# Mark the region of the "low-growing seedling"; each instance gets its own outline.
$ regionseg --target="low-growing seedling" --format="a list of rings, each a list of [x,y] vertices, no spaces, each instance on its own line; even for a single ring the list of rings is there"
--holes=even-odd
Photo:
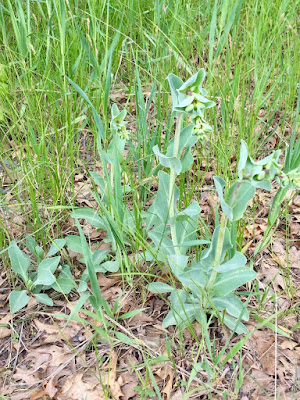
[[[52,288],[60,293],[69,294],[71,290],[76,288],[77,286],[72,276],[69,265],[60,265],[60,255],[55,256],[64,246],[66,242],[63,238],[54,240],[47,254],[30,235],[26,235],[26,244],[32,255],[32,258],[22,251],[15,242],[11,243],[8,251],[12,269],[25,284],[25,289],[21,290],[13,290],[9,297],[10,309],[12,313],[17,312],[28,304],[30,297],[34,297],[38,302],[49,306],[53,306],[53,300],[45,293],[40,292]],[[56,271],[59,271],[58,277],[55,276]]]

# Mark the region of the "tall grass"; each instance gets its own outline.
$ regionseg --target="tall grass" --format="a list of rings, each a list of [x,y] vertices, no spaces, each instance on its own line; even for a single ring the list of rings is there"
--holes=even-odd
[[[136,142],[131,151],[138,168],[138,183],[151,176],[153,157],[151,147],[168,139],[172,119],[165,128],[157,122],[169,118],[168,91],[165,78],[171,71],[184,78],[201,66],[209,70],[206,85],[217,100],[219,106],[209,114],[214,124],[214,135],[210,144],[209,152],[200,154],[217,173],[222,172],[229,180],[231,172],[227,170],[241,138],[245,139],[252,151],[260,150],[273,134],[278,137],[277,145],[284,147],[295,115],[296,84],[300,74],[300,42],[296,39],[299,7],[299,1],[259,0],[171,1],[166,3],[156,0],[152,2],[141,0],[88,0],[84,2],[59,0],[5,0],[0,7],[0,31],[2,36],[0,62],[8,66],[10,94],[3,102],[8,121],[1,124],[1,163],[13,181],[6,189],[20,207],[28,230],[35,232],[45,241],[59,229],[59,219],[64,208],[73,205],[75,201],[74,173],[85,169],[91,156],[93,163],[97,161],[95,144],[98,130],[89,106],[70,85],[67,78],[72,79],[86,94],[102,117],[104,128],[104,141],[108,136],[108,124],[111,100],[118,98],[121,103],[127,103],[136,121],[135,132]],[[2,248],[9,238],[8,231],[2,227],[0,238]],[[142,197],[148,191],[143,183]],[[5,203],[6,196],[1,194],[1,201]],[[153,101],[155,110],[149,109]],[[190,189],[192,194],[194,182]]]

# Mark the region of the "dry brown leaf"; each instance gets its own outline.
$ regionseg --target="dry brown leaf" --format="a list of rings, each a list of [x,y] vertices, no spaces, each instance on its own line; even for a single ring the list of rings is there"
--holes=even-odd
[[[123,399],[121,400],[127,400],[131,398],[137,394],[137,392],[133,388],[139,385],[139,381],[135,375],[135,377],[132,375],[126,374],[122,374],[122,380],[126,383],[122,385]],[[123,378],[127,377],[126,378],[126,379]]]
[[[102,274],[98,274],[98,278],[97,279],[100,286],[102,290],[105,290],[114,286],[119,282],[120,282],[120,277],[108,278]]]
[[[289,257],[290,267],[293,268],[300,268],[300,249],[297,249],[296,246],[292,246],[289,251]]]
[[[134,316],[130,319],[128,321],[128,326],[137,326],[135,325],[141,326],[147,323],[152,322],[153,322],[153,318],[148,315],[144,312],[140,312],[140,313]]]
[[[273,266],[271,266],[265,263],[263,263],[261,268],[262,272],[258,274],[259,278],[259,279],[263,279],[264,283],[268,284],[272,283],[272,284],[278,292],[285,290],[285,283],[283,278],[280,273],[279,269]]]
[[[0,320],[0,339],[2,339],[11,335],[11,328],[5,327],[6,326],[1,326],[1,324],[5,324],[5,325],[10,323],[12,316],[12,314],[7,314],[1,319]]]
[[[171,396],[170,400],[182,400],[183,395],[183,391],[180,389],[178,390],[173,394],[172,393],[172,398]]]
[[[169,378],[167,383],[162,392],[166,395],[167,400],[169,400],[171,395],[171,393],[173,386],[174,375],[173,371],[169,374]]]
[[[113,399],[119,399],[125,395],[122,393],[119,382],[116,375],[117,359],[117,353],[112,352],[109,372],[102,375],[100,381],[97,377],[89,372],[86,373],[82,372],[77,372],[68,377],[64,382],[62,389],[57,393],[56,400],[86,400],[84,399],[93,400],[108,400],[106,395],[104,393],[102,385],[108,385]]]
[[[28,352],[27,356],[22,365],[16,369],[16,372],[13,376],[14,379],[18,381],[20,380],[24,382],[28,385],[32,385],[38,383],[39,381],[47,379],[47,377],[53,373],[63,364],[70,360],[72,357],[69,353],[68,355],[69,349],[65,346],[61,347],[54,345],[45,345],[38,348],[34,349]],[[64,374],[65,374],[68,366],[64,366]],[[29,362],[29,368],[27,368],[25,362]],[[71,373],[69,371],[66,373]]]
[[[56,381],[56,379],[55,374],[54,376],[50,378],[50,380],[46,383],[45,388],[45,394],[49,396],[51,400],[54,397],[58,390],[56,386],[57,386]]]
[[[57,342],[63,339],[67,341],[71,341],[82,329],[82,325],[73,321],[70,322],[65,328],[61,327],[57,324],[58,325],[52,325],[44,323],[35,318],[34,323],[37,329],[44,332],[42,336],[42,344],[52,343]],[[63,325],[65,322],[63,319]],[[41,345],[41,342],[38,343]]]
[[[112,353],[110,365],[109,380],[109,384],[110,390],[114,398],[118,399],[123,396],[123,394],[121,390],[119,382],[118,383],[116,374],[117,362],[117,353],[113,351]]]
[[[78,372],[68,377],[65,381],[63,388],[59,391],[56,397],[56,400],[108,400],[104,393],[100,383],[95,376],[90,377],[89,381],[83,378],[84,372]]]

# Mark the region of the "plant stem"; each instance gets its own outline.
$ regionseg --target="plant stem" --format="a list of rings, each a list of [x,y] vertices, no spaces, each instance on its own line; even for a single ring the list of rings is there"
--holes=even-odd
[[[176,177],[176,173],[172,168],[171,170],[170,176],[169,195],[169,200],[170,198],[169,207],[169,213],[170,221],[175,215],[174,192],[175,186]],[[180,134],[182,119],[182,113],[178,114],[178,115],[175,132],[174,141],[173,157],[178,157],[179,144],[180,138]],[[180,254],[175,224],[173,224],[173,227],[171,224],[171,234],[173,245],[175,249],[175,254]]]
[[[215,260],[213,267],[220,265],[221,261],[223,247],[224,241],[227,218],[225,214],[223,213],[221,218],[220,227],[217,246]],[[214,270],[212,270],[212,273],[207,286],[208,293],[213,286],[217,276],[218,272]]]

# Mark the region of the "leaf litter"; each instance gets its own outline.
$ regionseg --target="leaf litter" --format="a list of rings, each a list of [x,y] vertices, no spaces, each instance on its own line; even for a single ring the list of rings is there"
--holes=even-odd
[[[150,353],[154,357],[166,356],[166,335],[171,343],[172,363],[164,361],[154,363],[149,366],[163,399],[178,400],[185,395],[185,388],[198,356],[194,336],[185,328],[181,337],[174,327],[163,329],[160,322],[167,311],[164,301],[157,296],[150,296],[142,305],[137,293],[130,290],[121,301],[121,314],[140,308],[145,309],[141,313],[120,322],[129,338],[135,337],[139,344],[132,346],[119,340],[111,347],[106,340],[100,340],[96,347],[91,341],[95,331],[84,313],[79,314],[82,319],[86,318],[86,325],[72,320],[65,327],[65,319],[58,317],[59,312],[72,312],[73,304],[60,299],[54,301],[58,311],[54,317],[36,314],[30,323],[8,314],[7,297],[9,285],[6,279],[0,282],[2,301],[0,305],[0,394],[14,400],[23,399],[37,400],[42,399],[65,400],[102,399],[139,400],[140,396],[135,389],[141,384],[136,371],[145,377],[148,373],[145,366]],[[242,400],[266,398],[276,392],[285,399],[292,399],[294,394],[299,393],[300,382],[300,348],[299,329],[293,329],[300,324],[297,315],[299,311],[300,253],[299,245],[300,223],[300,196],[295,196],[289,207],[291,218],[288,252],[286,238],[280,231],[271,246],[263,252],[257,263],[259,289],[266,294],[262,310],[256,314],[265,319],[275,312],[279,320],[273,319],[268,327],[255,330],[259,323],[254,321],[247,324],[253,334],[243,347],[242,354],[244,373],[244,381],[238,395]],[[208,399],[208,391],[215,390],[213,399],[221,399],[223,391],[235,392],[233,373],[236,377],[239,371],[238,360],[228,360],[215,383],[209,385],[207,371],[200,368],[189,388],[195,394],[190,398]],[[260,217],[247,232],[246,239],[251,241],[249,252],[262,237],[267,225],[267,216],[264,212],[264,205],[270,201],[269,194],[265,194],[257,201],[261,208]],[[120,277],[98,275],[98,280],[104,298],[112,305],[122,292],[122,284]],[[217,352],[221,351],[228,336],[226,329],[219,326],[211,326]],[[209,190],[200,196],[201,206],[210,210],[214,209],[215,201],[213,194]],[[103,240],[102,233],[85,225],[85,233],[94,240]],[[84,205],[90,199],[86,189],[77,203]],[[28,310],[33,315],[38,306],[32,303]],[[253,310],[259,309],[259,305],[254,298],[251,304]],[[195,323],[194,330],[201,341],[201,331]],[[287,335],[276,334],[276,325]],[[233,337],[231,346],[239,339]],[[19,326],[24,323],[23,335]],[[184,349],[178,350],[183,342]],[[154,388],[150,379],[149,387]],[[211,183],[209,175],[206,182]],[[98,366],[100,354],[102,360]]]

